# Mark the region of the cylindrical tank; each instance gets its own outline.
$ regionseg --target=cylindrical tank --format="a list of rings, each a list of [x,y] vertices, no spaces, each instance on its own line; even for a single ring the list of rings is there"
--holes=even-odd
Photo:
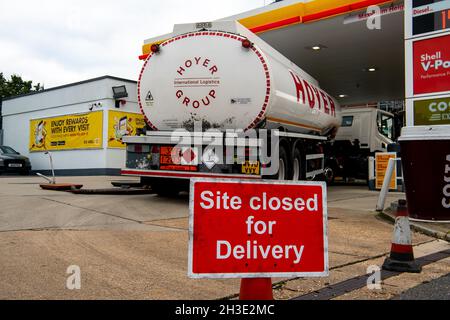
[[[336,100],[319,88],[316,82],[295,65],[279,61],[267,45],[261,46],[252,38],[253,43],[246,37],[227,32],[211,31],[199,31],[176,36],[162,43],[158,49],[147,58],[140,74],[138,84],[138,94],[139,104],[149,126],[155,130],[173,130],[181,128],[192,129],[194,121],[201,121],[204,128],[230,129],[281,128],[300,133],[326,134],[341,125],[340,108]]]

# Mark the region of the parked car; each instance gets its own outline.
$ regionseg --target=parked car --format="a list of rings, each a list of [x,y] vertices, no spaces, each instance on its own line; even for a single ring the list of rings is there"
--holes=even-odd
[[[0,146],[0,173],[10,172],[14,172],[19,173],[23,175],[28,175],[31,170],[31,164],[29,158],[23,156],[12,148],[8,146]]]

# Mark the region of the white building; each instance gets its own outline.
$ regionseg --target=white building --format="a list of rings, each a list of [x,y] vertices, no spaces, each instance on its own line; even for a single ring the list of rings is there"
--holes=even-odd
[[[141,128],[144,122],[138,106],[136,92],[136,81],[108,76],[48,89],[40,92],[4,99],[2,105],[3,127],[3,145],[10,146],[22,154],[30,158],[33,171],[46,172],[50,169],[50,162],[46,150],[51,152],[55,169],[58,175],[120,174],[120,168],[125,167],[125,149],[120,140],[121,135],[128,133],[135,134],[137,129]]]

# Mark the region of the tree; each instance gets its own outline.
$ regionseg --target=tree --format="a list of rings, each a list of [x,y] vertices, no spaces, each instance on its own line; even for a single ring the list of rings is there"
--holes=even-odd
[[[3,73],[0,73],[0,99],[25,94],[32,92],[44,90],[44,87],[39,83],[33,85],[32,81],[26,81],[22,79],[19,75],[12,75],[8,81],[3,75]]]

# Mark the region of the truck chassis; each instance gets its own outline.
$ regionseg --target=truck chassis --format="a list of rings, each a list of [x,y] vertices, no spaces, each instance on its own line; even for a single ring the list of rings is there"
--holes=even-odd
[[[179,192],[188,190],[190,178],[200,177],[261,180],[260,179],[297,180],[313,179],[322,176],[324,172],[325,159],[322,145],[328,141],[326,137],[313,135],[278,131],[279,130],[256,130],[257,137],[243,137],[233,132],[199,132],[193,133],[185,131],[149,131],[145,136],[123,137],[127,147],[126,168],[122,169],[122,175],[140,177],[143,184],[150,185],[155,192],[165,196],[178,194]]]

